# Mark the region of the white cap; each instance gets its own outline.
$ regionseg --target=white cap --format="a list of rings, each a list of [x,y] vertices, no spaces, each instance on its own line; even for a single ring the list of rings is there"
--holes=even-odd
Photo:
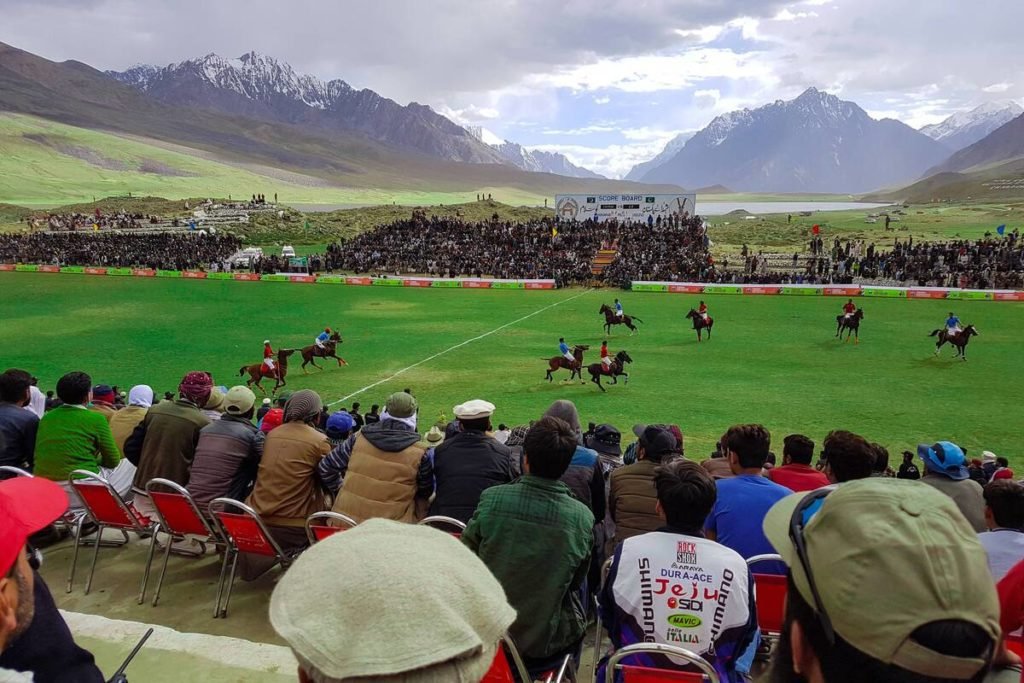
[[[453,412],[456,418],[460,420],[471,420],[480,419],[491,416],[495,412],[495,407],[492,403],[478,399],[474,399],[454,407]]]
[[[265,345],[270,344],[270,340],[266,339],[268,340],[264,340],[263,344]]]
[[[987,450],[982,452],[982,458],[984,462],[988,462],[995,463],[997,456],[992,452]]]

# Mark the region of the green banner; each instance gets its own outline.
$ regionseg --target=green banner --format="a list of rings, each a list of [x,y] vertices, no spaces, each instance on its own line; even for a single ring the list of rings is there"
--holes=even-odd
[[[452,288],[459,288],[461,283],[455,280],[436,280],[431,282],[431,287]]]
[[[38,272],[39,268],[39,265],[22,264],[18,264],[14,269],[18,272]]]
[[[208,272],[206,278],[206,279],[221,280],[233,280],[233,274],[225,272]]]
[[[502,282],[494,281],[490,284],[492,289],[525,289],[525,284],[522,282]]]
[[[993,300],[994,296],[991,292],[973,291],[950,290],[947,294],[947,298],[951,299],[970,300]]]
[[[182,277],[181,271],[173,270],[157,270],[156,275],[157,277],[178,278]]]
[[[316,281],[317,283],[328,284],[340,284],[342,285],[347,284],[345,278],[340,276],[319,276]]]
[[[398,279],[389,279],[379,278],[372,281],[372,285],[377,286],[386,286],[399,287],[403,286],[402,280]]]
[[[668,292],[668,285],[663,284],[633,283],[631,287],[632,291],[655,292]]]
[[[130,276],[133,274],[131,268],[107,268],[107,276]]]
[[[308,265],[308,257],[303,256],[301,257],[291,257],[288,259],[290,267],[297,267],[306,268]]]
[[[60,268],[60,272],[63,273],[81,274],[85,272],[84,266],[65,266]]]
[[[901,298],[906,298],[906,291],[902,290],[878,288],[863,287],[861,291],[861,296],[872,297]]]
[[[820,288],[812,288],[790,287],[781,287],[781,294],[787,295],[810,296],[815,295],[813,296],[821,295],[824,289]]]
[[[272,274],[269,274],[261,276],[260,280],[267,282],[289,282],[290,278],[285,275]]]
[[[740,286],[713,286],[709,285],[705,287],[704,294],[743,294],[743,288]]]

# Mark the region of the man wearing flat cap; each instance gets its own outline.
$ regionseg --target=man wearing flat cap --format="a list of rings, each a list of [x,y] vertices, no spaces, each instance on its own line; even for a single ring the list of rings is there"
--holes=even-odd
[[[436,480],[436,497],[430,508],[430,514],[453,517],[465,523],[471,518],[478,505],[481,493],[492,486],[511,482],[514,478],[511,450],[487,434],[492,429],[491,419],[496,407],[487,401],[475,399],[453,407],[453,412],[458,422],[460,431],[436,448],[434,458],[434,469]]]

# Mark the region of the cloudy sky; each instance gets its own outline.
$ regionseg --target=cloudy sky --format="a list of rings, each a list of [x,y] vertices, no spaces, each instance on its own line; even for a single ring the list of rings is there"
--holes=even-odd
[[[213,52],[231,58],[253,50],[287,61],[298,71],[369,88],[400,102],[423,102],[463,124],[483,126],[495,134],[528,146],[564,152],[574,161],[614,177],[656,154],[675,133],[700,129],[721,112],[794,97],[811,85],[855,101],[876,117],[891,116],[917,127],[990,100],[1024,99],[1020,27],[1024,22],[1022,0],[477,0],[144,0],[0,0],[0,40],[54,60],[76,59],[102,69],[123,69],[140,62],[163,65]]]

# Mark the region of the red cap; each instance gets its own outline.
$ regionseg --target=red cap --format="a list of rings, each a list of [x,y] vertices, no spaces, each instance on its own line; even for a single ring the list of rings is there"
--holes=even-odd
[[[1012,480],[1014,476],[1014,471],[1008,468],[1003,468],[996,471],[993,476],[993,480],[998,480],[1005,479]]]
[[[49,480],[38,477],[17,477],[0,482],[0,534],[0,576],[6,575],[17,559],[18,555],[31,535],[45,528],[64,513],[68,506],[68,497],[59,485]]]
[[[283,409],[277,408],[273,408],[265,414],[261,424],[261,429],[264,433],[268,433],[283,423]]]

